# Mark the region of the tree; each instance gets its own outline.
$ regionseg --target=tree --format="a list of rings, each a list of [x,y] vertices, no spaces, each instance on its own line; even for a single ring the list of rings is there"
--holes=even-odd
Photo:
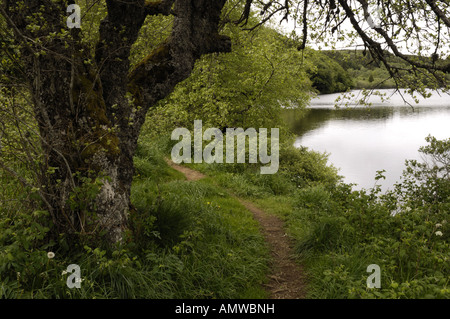
[[[353,83],[352,79],[346,70],[337,62],[322,52],[307,52],[310,50],[305,50],[308,59],[310,60],[313,67],[308,69],[313,86],[321,93],[326,94],[338,92],[344,92],[353,87]]]
[[[299,48],[304,48],[309,38],[321,41],[325,39],[332,40],[324,35],[337,33],[338,41],[358,39],[364,48],[364,56],[368,52],[372,61],[384,65],[398,87],[407,87],[425,94],[424,81],[431,87],[436,88],[443,87],[448,89],[448,79],[445,74],[450,73],[450,63],[444,60],[449,54],[450,5],[449,1],[423,0],[418,1],[404,0],[391,0],[387,1],[371,0],[330,0],[326,1],[304,0],[302,6],[297,6],[293,15],[297,17],[302,29],[301,43]],[[393,54],[408,65],[408,68],[396,63],[389,57]],[[349,23],[353,29],[344,28],[345,23]],[[288,1],[284,3],[281,7],[289,7]]]
[[[233,46],[233,52],[225,54],[217,54],[205,56],[198,61],[189,78],[177,86],[173,92],[156,107],[151,110],[149,115],[157,119],[157,124],[152,121],[147,122],[153,132],[171,132],[175,125],[191,129],[195,119],[202,119],[204,127],[218,127],[224,132],[227,127],[278,127],[282,121],[280,110],[284,107],[303,109],[309,100],[311,84],[305,70],[311,62],[300,63],[302,55],[287,37],[281,35],[274,30],[263,26],[250,33],[230,24],[224,28],[223,33],[230,36]]]
[[[449,3],[431,0],[421,1],[392,0],[383,2],[382,26],[365,31],[359,23],[369,16],[367,0],[336,0],[270,1],[265,2],[220,0],[106,0],[106,14],[99,26],[95,45],[86,40],[90,36],[79,29],[67,29],[67,5],[74,4],[74,0],[28,0],[20,1],[2,0],[0,5],[2,44],[2,53],[15,64],[2,74],[2,95],[13,96],[20,91],[29,99],[37,128],[36,136],[39,143],[35,149],[40,156],[39,169],[38,194],[51,216],[58,233],[107,233],[108,241],[113,243],[121,240],[130,208],[130,189],[134,171],[133,160],[139,134],[148,110],[171,93],[175,86],[189,76],[197,60],[205,54],[231,52],[231,38],[220,33],[224,24],[230,22],[252,30],[281,13],[284,19],[297,18],[303,32],[297,48],[304,50],[308,38],[320,39],[321,35],[314,26],[320,20],[325,31],[334,22],[331,32],[335,32],[344,20],[349,20],[373,58],[384,63],[392,77],[400,81],[404,71],[415,77],[433,76],[437,84],[442,85],[445,78],[442,74],[450,72],[450,62],[437,59],[447,50],[449,21],[448,17]],[[147,18],[155,18],[159,15],[174,17],[168,38],[133,67],[130,62],[130,52]],[[394,41],[402,29],[409,38],[416,37],[435,44],[434,56],[416,60],[400,52]],[[409,70],[400,69],[388,62],[385,57],[385,47],[412,66]],[[224,8],[228,2],[230,10],[241,10],[240,19],[232,21]],[[421,29],[415,22],[418,16],[436,28]],[[260,21],[251,25],[249,18],[257,8],[260,12]],[[88,203],[81,205],[77,200],[77,194],[87,194]],[[17,175],[15,171],[0,161],[1,166],[10,174]],[[308,16],[309,11],[320,17]],[[315,32],[309,35],[308,26]],[[397,18],[401,24],[393,24]]]
[[[74,1],[31,0],[23,2],[3,1],[1,12],[21,49],[20,58],[23,65],[22,71],[29,86],[45,159],[41,169],[46,172],[50,167],[56,168],[53,174],[41,174],[45,179],[39,184],[47,186],[41,194],[56,224],[62,232],[92,231],[87,229],[85,212],[69,207],[67,201],[72,193],[86,181],[100,179],[102,186],[87,210],[96,212],[97,228],[107,232],[110,242],[120,241],[130,205],[129,198],[133,172],[133,155],[136,149],[137,139],[148,108],[169,94],[175,85],[189,75],[197,58],[206,53],[231,51],[229,38],[218,34],[221,11],[226,1],[162,1],[156,2],[107,0],[107,16],[101,23],[95,53],[90,52],[78,29],[68,30],[66,24],[66,7]],[[131,45],[135,42],[146,17],[159,14],[167,15],[172,12],[175,16],[172,33],[169,39],[145,58],[131,71],[129,58]]]

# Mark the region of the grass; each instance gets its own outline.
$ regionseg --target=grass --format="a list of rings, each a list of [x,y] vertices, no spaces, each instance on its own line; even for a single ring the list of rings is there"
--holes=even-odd
[[[297,259],[304,267],[308,279],[307,298],[449,298],[448,236],[449,232],[448,180],[436,180],[440,186],[434,190],[432,185],[416,190],[412,184],[401,193],[407,204],[394,218],[391,214],[393,206],[397,207],[399,195],[378,197],[375,189],[368,193],[352,191],[350,185],[335,183],[334,170],[323,168],[323,158],[303,150],[287,152],[288,156],[281,157],[279,174],[262,176],[254,166],[193,164],[188,165],[205,173],[210,177],[195,182],[187,181],[183,175],[165,164],[165,146],[148,140],[140,143],[135,161],[136,175],[132,188],[132,202],[135,208],[130,215],[130,229],[123,244],[112,251],[86,244],[73,247],[64,245],[64,237],[58,243],[43,242],[47,228],[43,226],[46,215],[44,211],[29,212],[29,194],[6,176],[1,176],[2,184],[8,186],[2,190],[0,208],[0,298],[248,298],[255,299],[268,297],[263,285],[267,279],[269,255],[265,241],[253,216],[229,192],[254,202],[268,213],[277,215],[284,220],[290,237],[294,239]],[[83,280],[81,289],[71,290],[66,287],[64,271],[72,262],[81,266]],[[367,268],[370,264],[380,264],[382,289],[370,290],[366,288]],[[56,257],[48,260],[47,252],[56,248]],[[11,202],[15,206],[8,206],[8,199],[20,199]],[[443,199],[435,201],[437,193]]]
[[[233,165],[191,164],[188,165],[209,175],[211,183],[215,183],[238,195],[254,202],[267,213],[274,214],[284,219],[288,234],[294,241],[297,260],[304,268],[308,279],[307,298],[318,299],[367,298],[395,299],[402,298],[450,298],[449,284],[448,243],[449,223],[448,197],[449,191],[448,180],[439,180],[426,170],[421,174],[430,174],[423,185],[403,183],[401,193],[379,194],[377,188],[364,192],[353,191],[352,186],[341,183],[330,183],[335,177],[327,176],[331,171],[319,167],[323,164],[314,160],[314,154],[308,159],[308,153],[300,152],[296,155],[292,151],[289,167],[284,166],[281,161],[279,176],[262,176],[249,165],[238,168]],[[370,274],[366,268],[373,263],[381,267],[381,289],[367,289],[367,280]],[[409,175],[422,167],[409,166]],[[402,198],[407,206],[398,208],[399,202]],[[394,209],[401,209],[399,214],[391,216]],[[439,155],[444,152],[441,146]]]
[[[138,175],[134,182],[132,190],[132,200],[137,210],[138,219],[134,221],[134,227],[145,226],[140,230],[136,230],[135,242],[146,251],[146,257],[153,261],[159,275],[159,282],[166,283],[161,287],[165,298],[266,298],[267,294],[262,285],[266,279],[268,256],[268,251],[257,224],[250,213],[235,199],[229,196],[227,192],[207,180],[194,182],[186,181],[184,175],[168,166],[163,159],[163,154],[153,146],[141,145],[135,161]]]
[[[155,183],[155,169],[146,169],[153,175],[145,175],[143,167],[138,168],[140,175],[133,185],[132,198],[141,219],[147,217],[145,232],[139,240],[143,241],[143,246],[148,242],[149,236],[153,236],[151,243],[156,243],[159,250],[179,258],[180,262],[180,272],[177,276],[175,298],[263,298],[267,296],[262,286],[265,280],[267,269],[268,251],[257,224],[250,213],[235,199],[229,196],[227,192],[208,180],[193,182],[187,181],[164,162],[161,155],[156,157],[151,150],[140,156],[149,159],[157,160],[157,164],[159,176],[165,176],[166,181],[162,183]],[[145,166],[153,166],[151,161],[146,161]],[[156,180],[163,180],[156,175]]]
[[[186,181],[183,175],[166,164],[160,145],[143,141],[140,145],[135,160],[136,174],[132,187],[132,202],[135,208],[130,217],[130,231],[126,234],[124,243],[113,250],[91,247],[88,241],[76,247],[69,246],[65,248],[63,239],[58,243],[43,243],[38,239],[45,235],[46,230],[37,228],[37,220],[23,206],[15,206],[20,209],[13,214],[4,203],[0,204],[0,298],[139,298],[154,299],[185,298],[189,299],[204,298],[248,298],[253,299],[266,298],[268,293],[263,289],[268,269],[268,249],[258,227],[250,212],[221,188],[207,180],[195,182]],[[66,285],[67,274],[63,274],[69,264],[80,265],[82,278],[81,289],[69,289]],[[8,185],[8,190],[3,189],[2,197],[9,197],[17,195],[7,177],[2,177],[3,185]],[[55,252],[55,258],[47,259],[48,250]]]

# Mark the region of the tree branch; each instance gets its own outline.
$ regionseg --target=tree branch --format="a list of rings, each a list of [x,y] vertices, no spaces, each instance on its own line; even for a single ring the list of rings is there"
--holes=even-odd
[[[131,135],[137,135],[145,119],[145,115],[149,108],[165,97],[174,89],[175,85],[187,78],[194,67],[195,61],[204,54],[231,51],[231,41],[229,37],[218,34],[218,27],[220,22],[221,12],[226,0],[217,0],[213,1],[203,0],[177,0],[174,7],[175,15],[172,33],[167,41],[162,44],[137,65],[128,75],[128,90],[134,95],[134,104],[140,108],[137,112],[132,130]]]
[[[146,15],[156,15],[160,14],[164,15],[168,15],[171,13],[171,9],[175,1],[176,0],[160,0],[158,1],[147,1],[145,4],[145,11]]]
[[[253,2],[253,0],[246,0],[245,7],[244,5],[244,10],[240,18],[234,23],[239,24],[243,23],[243,25],[246,25],[248,21],[251,11],[251,6]],[[272,1],[268,3],[271,4]]]
[[[450,19],[445,16],[444,11],[443,13],[437,5],[435,0],[425,0],[427,3],[431,8],[436,15],[445,23],[448,28],[450,28]]]
[[[307,16],[308,4],[308,0],[304,0],[303,15],[303,23],[302,38],[302,42],[298,49],[298,50],[302,50],[305,49],[307,40],[308,32],[308,23]]]
[[[339,0],[340,5],[342,6],[350,20],[352,25],[366,45],[368,46],[371,53],[373,53],[373,57],[383,62],[391,76],[394,77],[395,73],[392,71],[397,68],[391,66],[386,59],[380,43],[374,40],[365,32],[360,27],[353,11],[349,6],[346,0]],[[441,71],[445,73],[450,73],[450,63],[439,66],[433,63],[428,63],[412,59],[406,55],[400,52],[398,48],[385,30],[380,27],[375,27],[374,30],[383,37],[387,45],[392,51],[394,55],[402,59],[413,67],[427,70],[431,72],[434,71]],[[366,4],[365,0],[356,0],[364,6]],[[437,81],[441,81],[437,74],[433,74]]]

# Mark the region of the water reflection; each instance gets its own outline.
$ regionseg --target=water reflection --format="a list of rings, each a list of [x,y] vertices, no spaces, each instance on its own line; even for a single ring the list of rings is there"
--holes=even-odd
[[[440,139],[450,137],[450,99],[446,96],[440,96],[436,94],[429,100],[422,100],[418,107],[412,108],[404,103],[401,97],[394,95],[389,102],[377,102],[371,107],[352,106],[348,108],[334,109],[334,100],[338,95],[321,96],[322,104],[314,100],[307,116],[297,121],[290,110],[285,110],[285,119],[298,136],[296,146],[302,145],[318,151],[330,153],[330,161],[337,167],[341,169],[340,173],[345,176],[345,181],[359,184],[357,188],[368,188],[374,186],[374,178],[377,170],[386,169],[386,180],[381,183],[383,189],[387,189],[399,179],[404,168],[404,159],[420,159],[417,151],[419,147],[426,144],[425,137],[430,134]]]
[[[392,117],[394,110],[392,107],[380,107],[376,108],[364,108],[342,109],[316,108],[310,108],[309,113],[304,118],[297,120],[292,116],[293,110],[285,110],[285,118],[290,125],[294,133],[300,136],[304,135],[305,133],[319,128],[331,120],[336,120],[343,121],[347,120],[364,121],[378,121]]]

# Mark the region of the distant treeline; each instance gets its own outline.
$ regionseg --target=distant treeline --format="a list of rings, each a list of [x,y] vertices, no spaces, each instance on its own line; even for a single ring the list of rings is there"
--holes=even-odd
[[[394,80],[390,78],[388,71],[384,66],[376,62],[367,54],[362,50],[328,50],[324,51],[315,51],[315,63],[317,70],[309,73],[314,86],[319,92],[323,94],[341,92],[351,89],[370,89],[375,88],[379,89],[396,87]],[[406,62],[392,54],[388,54],[388,61],[394,65],[407,69],[409,68]],[[424,85],[429,86],[426,80],[424,78]],[[418,56],[414,58],[420,59]]]

